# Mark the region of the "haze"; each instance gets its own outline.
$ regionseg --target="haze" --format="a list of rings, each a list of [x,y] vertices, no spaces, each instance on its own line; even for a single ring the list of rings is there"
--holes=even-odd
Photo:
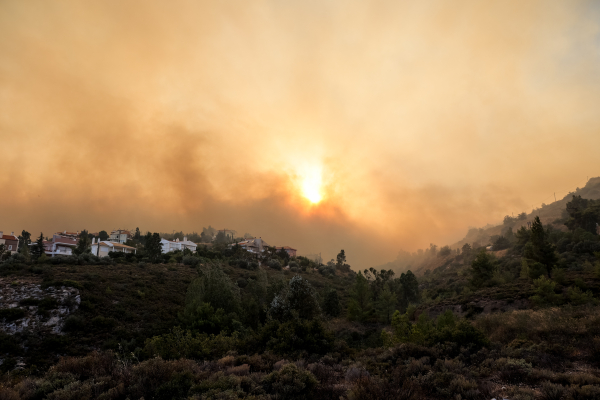
[[[554,192],[572,190],[600,172],[600,9],[595,2],[561,1],[406,1],[144,1],[58,2],[0,1],[0,229],[50,234],[57,230],[132,228],[154,231],[199,231],[207,225],[260,235],[271,244],[293,246],[302,254],[322,252],[325,261],[344,248],[354,269],[373,266],[393,259],[398,251],[451,243],[463,237],[469,227],[500,221],[504,215],[529,210]],[[313,204],[306,197],[306,181],[315,182],[310,196],[321,201]]]

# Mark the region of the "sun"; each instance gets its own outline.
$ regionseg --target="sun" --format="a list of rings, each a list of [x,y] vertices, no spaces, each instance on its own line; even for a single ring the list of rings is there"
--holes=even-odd
[[[313,204],[319,203],[322,199],[322,174],[320,168],[314,167],[316,168],[311,168],[303,174],[302,179],[302,195]]]

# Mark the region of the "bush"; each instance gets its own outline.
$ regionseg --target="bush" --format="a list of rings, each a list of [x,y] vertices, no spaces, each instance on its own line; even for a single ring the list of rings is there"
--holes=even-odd
[[[192,267],[197,267],[200,263],[200,259],[197,257],[190,255],[186,255],[188,256],[184,256],[182,260],[184,265],[186,265]]]
[[[69,316],[65,320],[63,327],[63,331],[68,332],[73,332],[77,331],[82,330],[85,324],[85,320],[81,317],[73,315]]]
[[[290,399],[310,399],[313,395],[315,389],[319,383],[312,373],[306,370],[298,368],[295,364],[287,364],[279,371],[275,371],[265,377],[262,382],[268,392],[275,395],[277,398]]]
[[[25,316],[25,312],[23,309],[19,308],[8,308],[6,309],[0,309],[0,320],[4,320],[8,322],[14,321],[24,317]]]
[[[281,263],[276,259],[270,259],[267,264],[269,268],[271,268],[277,270],[281,270],[282,268]]]

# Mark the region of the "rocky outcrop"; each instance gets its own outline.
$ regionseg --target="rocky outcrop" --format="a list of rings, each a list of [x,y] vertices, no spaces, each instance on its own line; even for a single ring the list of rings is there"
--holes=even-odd
[[[78,308],[80,301],[79,289],[64,286],[43,288],[40,282],[0,278],[0,331],[7,334],[24,333],[57,334],[62,334],[62,328],[67,317]]]

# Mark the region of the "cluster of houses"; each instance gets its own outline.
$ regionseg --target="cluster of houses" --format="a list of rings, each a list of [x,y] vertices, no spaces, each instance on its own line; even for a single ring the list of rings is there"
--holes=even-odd
[[[134,236],[128,230],[116,229],[111,232],[107,240],[92,239],[91,249],[91,253],[99,257],[108,256],[109,252],[136,253],[136,248],[125,244],[129,240]],[[51,239],[43,241],[44,245],[45,254],[50,257],[61,256],[68,256],[73,254],[73,250],[77,245],[80,232],[72,232],[64,231],[54,233]],[[198,245],[184,237],[183,240],[176,239],[171,241],[161,237],[162,253],[188,249],[192,252],[196,252]],[[253,238],[229,245],[231,246],[238,245],[248,252],[259,255],[263,253],[270,246],[260,238]],[[19,239],[12,231],[10,235],[3,234],[0,230],[0,245],[4,245],[5,251],[11,254],[17,252],[19,243]],[[279,251],[284,249],[291,257],[295,257],[297,250],[287,246],[274,248]],[[98,233],[93,235],[97,237]]]

